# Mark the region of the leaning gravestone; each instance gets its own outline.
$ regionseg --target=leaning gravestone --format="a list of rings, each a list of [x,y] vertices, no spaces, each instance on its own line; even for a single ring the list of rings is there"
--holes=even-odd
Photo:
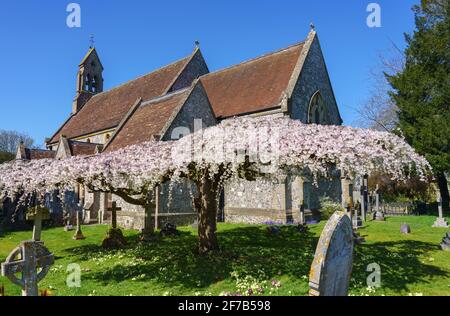
[[[450,251],[450,232],[448,232],[443,239],[440,245],[442,250],[446,251]]]
[[[15,249],[10,253],[5,262],[1,264],[1,275],[6,277],[13,283],[22,287],[22,296],[38,296],[38,282],[42,280],[47,274],[51,266],[54,262],[54,257],[44,245],[42,242],[36,241],[24,241]],[[18,273],[23,273],[20,279],[15,275]]]
[[[354,245],[352,225],[351,220],[345,212],[335,212],[328,221],[322,232],[319,242],[317,246],[313,262],[311,266],[309,282],[310,291],[309,292],[310,296],[346,296],[348,293],[349,283],[352,269],[353,257],[353,249]]]
[[[410,234],[411,232],[410,226],[409,225],[404,223],[404,224],[401,225],[400,232],[404,234]]]

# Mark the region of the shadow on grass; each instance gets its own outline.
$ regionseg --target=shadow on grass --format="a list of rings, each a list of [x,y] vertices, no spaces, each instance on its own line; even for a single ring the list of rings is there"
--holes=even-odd
[[[159,239],[151,244],[140,244],[136,237],[132,237],[127,248],[120,252],[127,258],[110,266],[105,266],[101,272],[90,272],[82,278],[94,280],[102,284],[136,278],[138,282],[153,280],[169,286],[181,286],[185,288],[202,288],[223,280],[230,279],[232,272],[243,277],[250,275],[260,280],[273,278],[285,275],[299,278],[308,274],[318,239],[313,233],[298,233],[294,227],[282,227],[280,235],[269,235],[265,227],[255,226],[248,226],[228,230],[218,233],[218,238],[222,249],[220,253],[203,256],[198,256],[193,253],[197,243],[197,237],[190,233],[182,233],[178,236]],[[93,256],[107,256],[116,252],[106,252],[99,246],[88,245],[66,250],[74,256],[81,260],[87,260]]]
[[[109,264],[103,262],[101,269],[84,274],[83,277],[105,285],[109,283],[130,280],[141,282],[155,281],[169,287],[182,287],[187,289],[204,288],[220,281],[233,281],[237,274],[241,278],[252,276],[259,280],[270,280],[281,275],[299,279],[308,275],[318,240],[318,236],[311,232],[300,233],[293,227],[282,227],[280,235],[269,235],[265,226],[249,226],[235,228],[219,232],[218,237],[222,252],[206,256],[198,256],[193,253],[197,243],[197,238],[193,233],[184,232],[175,237],[159,238],[152,243],[140,244],[137,235],[127,237],[128,243],[127,248],[119,251],[104,251],[101,246],[87,245],[65,250],[76,260],[90,260],[94,257],[101,258],[116,256]],[[369,243],[356,246],[351,288],[365,287],[366,279],[370,272],[366,272],[367,265],[374,262],[381,266],[382,287],[396,291],[406,290],[410,283],[429,282],[427,278],[448,276],[448,272],[423,262],[429,252],[438,249],[435,244],[411,240],[385,242]]]
[[[352,279],[365,283],[367,276],[371,273],[366,271],[367,266],[371,263],[376,263],[380,265],[381,271],[381,286],[395,291],[407,290],[409,285],[416,283],[429,283],[428,279],[431,277],[446,277],[449,275],[446,271],[423,262],[429,258],[427,256],[430,251],[438,250],[438,246],[431,243],[412,240],[402,240],[400,241],[379,242],[371,244],[364,244],[356,247],[355,256],[352,275]]]

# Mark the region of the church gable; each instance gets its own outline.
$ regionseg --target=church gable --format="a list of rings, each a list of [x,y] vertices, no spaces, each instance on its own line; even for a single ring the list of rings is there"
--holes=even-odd
[[[194,85],[190,94],[178,111],[173,112],[176,115],[169,119],[168,123],[164,129],[162,135],[162,140],[176,140],[185,135],[181,128],[187,133],[194,133],[198,127],[198,129],[209,127],[218,124],[204,87],[201,81],[197,81]],[[198,123],[194,123],[196,119]]]
[[[176,78],[174,82],[170,87],[168,93],[176,91],[183,88],[188,87],[197,79],[201,76],[209,73],[208,67],[205,61],[199,48],[197,47],[194,52],[190,60]]]
[[[294,119],[298,119],[305,123],[330,124],[337,125],[341,125],[342,121],[332,87],[327,69],[316,32],[312,30],[307,41],[308,49],[307,54],[302,62],[298,77],[294,79],[289,109],[290,116]]]

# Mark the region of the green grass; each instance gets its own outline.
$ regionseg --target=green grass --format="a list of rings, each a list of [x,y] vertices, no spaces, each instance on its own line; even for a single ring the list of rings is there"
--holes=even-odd
[[[48,275],[40,284],[40,289],[50,289],[53,295],[219,295],[225,292],[246,292],[250,287],[256,292],[261,288],[264,295],[308,295],[308,274],[323,223],[311,226],[307,234],[297,233],[293,227],[284,227],[280,236],[269,236],[264,226],[219,224],[218,238],[223,250],[222,254],[199,258],[193,253],[196,243],[196,233],[189,227],[180,228],[181,236],[161,239],[149,245],[140,245],[135,231],[124,231],[130,247],[119,251],[103,251],[99,245],[107,230],[107,226],[96,226],[84,227],[83,231],[87,239],[80,241],[71,240],[73,232],[64,232],[62,228],[47,229],[43,233],[44,244],[56,255],[56,261]],[[434,216],[388,218],[387,222],[367,222],[360,232],[367,240],[365,244],[356,247],[350,295],[450,295],[450,252],[440,251],[439,244],[447,229],[431,228]],[[29,239],[31,232],[19,232],[0,237],[0,262],[4,260],[11,250],[22,240]],[[366,279],[370,272],[366,272],[367,265],[374,262],[381,266],[381,288],[375,290],[367,289]],[[81,288],[70,288],[66,286],[67,266],[74,262],[82,266]],[[20,295],[20,289],[4,278],[0,277],[0,283],[5,285],[7,295]],[[410,223],[412,232],[409,236],[400,234],[399,229],[402,222]],[[271,285],[274,280],[279,286]]]

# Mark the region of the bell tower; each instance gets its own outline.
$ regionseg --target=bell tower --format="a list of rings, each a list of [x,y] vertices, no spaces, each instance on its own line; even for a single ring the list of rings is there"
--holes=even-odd
[[[77,76],[77,93],[73,103],[72,114],[76,114],[92,96],[103,91],[103,76],[102,74],[104,69],[100,61],[100,59],[95,48],[91,45],[90,49],[83,59],[79,65]]]

